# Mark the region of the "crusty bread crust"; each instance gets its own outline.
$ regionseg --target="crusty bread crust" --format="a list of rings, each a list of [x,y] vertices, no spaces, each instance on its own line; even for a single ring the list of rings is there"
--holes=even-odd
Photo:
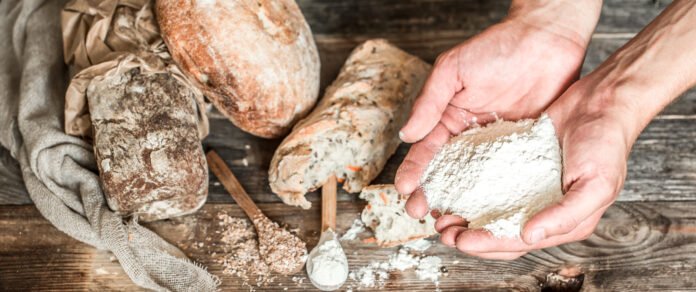
[[[279,137],[286,133],[296,121],[305,116],[315,103],[318,95],[320,69],[318,52],[309,27],[295,2],[291,0],[229,0],[225,1],[157,0],[156,13],[162,35],[175,61],[196,86],[201,89],[218,110],[243,130],[255,135],[268,138]]]
[[[173,217],[190,213],[200,208],[205,201],[208,189],[208,176],[207,165],[198,135],[195,99],[189,87],[167,73],[142,73],[136,68],[125,72],[94,78],[87,89],[87,97],[94,133],[94,151],[108,205],[113,210],[123,215],[138,214],[141,220],[148,221]]]
[[[291,134],[285,138],[276,151],[270,165],[269,178],[271,188],[286,204],[309,208],[311,204],[303,197],[306,193],[322,186],[332,174],[345,181],[342,188],[351,193],[357,193],[380,173],[389,157],[393,154],[400,143],[397,132],[407,118],[412,104],[427,76],[430,66],[418,58],[403,51],[383,39],[366,41],[352,52],[337,78],[327,90],[325,96],[309,116],[298,123]]]

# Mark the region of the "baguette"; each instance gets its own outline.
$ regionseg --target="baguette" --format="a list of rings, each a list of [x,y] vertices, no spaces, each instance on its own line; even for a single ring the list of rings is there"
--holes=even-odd
[[[337,78],[327,90],[324,97],[313,112],[305,119],[298,123],[291,134],[285,138],[274,154],[269,168],[269,179],[271,188],[286,204],[308,208],[312,205],[303,197],[307,192],[312,191],[323,185],[331,175],[336,175],[339,181],[345,180],[342,188],[351,193],[358,192],[379,174],[388,159],[396,150],[400,142],[398,131],[407,118],[413,102],[429,72],[430,66],[418,58],[401,50],[384,40],[366,41],[352,52]]]

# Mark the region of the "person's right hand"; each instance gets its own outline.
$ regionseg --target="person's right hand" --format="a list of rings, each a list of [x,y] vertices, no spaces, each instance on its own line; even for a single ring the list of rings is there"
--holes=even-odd
[[[572,2],[558,1],[541,8],[535,6],[533,11],[515,11],[515,4],[511,10],[511,16],[443,54],[438,58],[431,73],[414,105],[411,116],[400,132],[401,139],[406,142],[415,142],[398,170],[395,180],[396,189],[403,194],[412,194],[407,203],[407,212],[414,217],[421,218],[429,211],[422,192],[418,190],[421,175],[437,151],[453,135],[459,134],[473,122],[483,123],[495,119],[494,112],[498,117],[508,120],[536,117],[544,110],[577,79],[589,39],[599,14],[600,5],[587,5],[596,1],[589,1],[576,4]],[[562,25],[563,20],[550,20],[549,17],[563,17],[573,5],[591,6],[593,13],[587,13],[582,17],[574,17],[572,21],[585,20],[585,24],[574,27],[568,24]],[[578,11],[572,11],[571,16],[577,16]]]

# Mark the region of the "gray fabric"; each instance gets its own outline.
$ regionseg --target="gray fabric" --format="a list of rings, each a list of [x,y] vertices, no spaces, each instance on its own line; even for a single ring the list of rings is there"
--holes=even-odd
[[[1,0],[0,5],[0,38],[4,43],[0,48],[0,143],[19,161],[24,181],[31,198],[42,215],[60,230],[75,238],[98,248],[112,251],[132,280],[139,286],[159,291],[209,291],[217,289],[218,280],[204,269],[186,259],[183,253],[149,230],[133,222],[123,222],[121,217],[110,211],[106,205],[95,170],[95,164],[91,146],[76,138],[63,133],[63,113],[66,76],[62,56],[61,33],[59,16],[64,0]]]

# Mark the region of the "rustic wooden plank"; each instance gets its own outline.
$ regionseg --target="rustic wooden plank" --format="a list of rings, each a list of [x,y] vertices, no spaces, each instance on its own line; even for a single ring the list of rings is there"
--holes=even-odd
[[[382,36],[396,34],[423,33],[449,31],[459,31],[471,35],[497,22],[505,16],[509,7],[510,0],[410,0],[404,1],[382,0],[299,0],[298,3],[315,34],[345,35]],[[636,33],[661,12],[670,1],[640,0],[605,0],[600,21],[597,26],[597,31],[601,33]]]
[[[622,193],[619,198],[620,201],[696,200],[696,123],[696,119],[676,118],[669,116],[662,116],[652,122],[642,134],[634,146],[628,162],[628,176]],[[243,132],[225,120],[211,119],[211,134],[204,142],[205,148],[217,150],[256,202],[265,203],[279,202],[279,198],[271,192],[268,182],[267,170],[274,150],[279,141],[257,138]],[[394,156],[390,158],[382,173],[375,179],[374,183],[392,183],[396,170],[408,151],[409,145],[401,145]],[[24,190],[16,187],[21,178],[6,179],[9,192],[0,188],[0,193],[8,193],[3,204],[25,204],[30,203]],[[210,179],[208,203],[233,203],[215,176],[211,174]],[[347,193],[341,189],[338,194],[338,201],[357,201],[357,195]],[[319,192],[313,192],[307,195],[310,202],[319,203]]]
[[[385,37],[396,45],[410,53],[432,63],[439,54],[466,40],[468,36],[459,32],[444,32],[430,35],[398,35]],[[370,37],[356,36],[347,37],[333,36],[317,36],[316,38],[322,64],[321,81],[323,89],[334,80],[352,49]],[[602,37],[594,38],[589,46],[582,70],[583,75],[589,73],[603,62],[616,50],[628,41],[630,37],[620,36],[611,38]],[[696,114],[696,89],[692,89],[665,110],[663,114],[691,115]],[[218,114],[214,114],[212,118],[225,118]]]
[[[316,35],[322,61],[322,83],[324,87],[334,79],[351,50],[358,44],[369,37],[370,21],[377,21],[375,17],[358,16],[368,19],[354,24],[347,24],[345,18],[356,14],[354,8],[358,4],[361,10],[383,12],[393,10],[389,16],[378,19],[391,19],[394,24],[384,24],[380,29],[397,45],[430,62],[441,52],[466,39],[471,34],[464,29],[458,30],[447,25],[463,16],[452,16],[457,13],[468,13],[483,15],[481,19],[497,19],[482,12],[484,8],[496,10],[508,4],[500,2],[443,0],[435,1],[404,1],[397,3],[373,0],[369,1],[301,1],[302,8],[310,12],[308,18],[314,26],[327,25],[326,31],[332,30],[331,22],[345,23],[347,32]],[[223,118],[214,112],[211,116],[212,132],[205,145],[218,149],[226,160],[236,168],[235,173],[242,173],[244,183],[251,193],[255,193],[259,202],[276,202],[277,198],[269,191],[266,170],[273,152],[280,140],[267,141],[243,133],[227,122],[214,120]],[[623,17],[642,19],[651,17],[664,6],[665,1],[653,6],[652,1],[631,1],[605,0],[604,18]],[[588,72],[599,64],[626,41],[626,37],[603,37],[594,39],[590,46],[583,71]],[[30,202],[15,176],[0,173],[0,204],[25,204]],[[696,90],[691,90],[664,111],[663,115],[683,115],[690,116],[696,114]],[[377,182],[385,183],[390,182],[406,148],[402,145],[397,156],[392,158]],[[212,179],[210,202],[231,202],[216,181]],[[689,186],[680,196],[662,195],[658,198],[684,198],[686,191],[693,191],[692,183],[684,183],[684,179],[677,179],[679,186]],[[423,10],[422,15],[441,15],[429,25],[408,26],[428,22],[413,15],[420,15]],[[649,198],[653,195],[644,195],[640,192],[631,191],[630,198]],[[351,200],[355,197],[341,192],[338,200]],[[693,131],[686,122],[676,132]],[[311,202],[319,199],[316,192],[309,195]],[[488,24],[479,19],[478,28],[482,28]],[[640,157],[645,149],[637,152],[631,157]],[[326,19],[318,19],[322,13],[329,14]],[[405,29],[408,33],[387,33]],[[694,162],[690,160],[684,160],[685,165]],[[678,160],[679,156],[673,156],[671,160]],[[244,157],[249,165],[244,167]],[[646,151],[644,155],[656,155]],[[478,19],[472,16],[464,19]],[[671,192],[681,192],[676,188]],[[670,141],[663,142],[672,145]]]
[[[658,118],[652,122],[640,136],[631,153],[628,164],[628,175],[624,190],[619,198],[620,201],[692,200],[696,199],[696,128],[696,119],[680,119]],[[205,140],[206,144],[215,149],[223,156],[233,171],[239,178],[246,190],[259,202],[278,202],[278,198],[271,192],[267,179],[268,163],[272,156],[274,147],[266,147],[263,140],[249,137],[224,120],[211,120],[212,134]],[[398,166],[408,151],[409,145],[401,145],[374,183],[391,183]],[[230,203],[231,199],[224,191],[215,177],[211,175],[209,203]],[[356,196],[348,194],[341,190],[339,194],[339,201],[355,200]],[[310,202],[318,202],[319,197],[316,192],[308,195]],[[250,149],[246,149],[244,141],[249,141]],[[248,163],[245,167],[241,162],[245,157]]]
[[[545,284],[548,275],[570,267],[579,268],[584,277],[583,288],[588,291],[601,290],[621,291],[630,290],[665,290],[696,288],[696,212],[696,202],[661,202],[653,203],[631,202],[617,204],[609,209],[592,237],[584,241],[538,251],[512,262],[484,260],[466,256],[438,243],[425,253],[441,257],[450,276],[440,278],[440,287],[446,291],[506,289],[534,291]],[[135,290],[129,279],[107,252],[100,251],[72,239],[55,229],[31,206],[0,206],[0,226],[4,226],[0,238],[0,290]],[[221,277],[223,290],[234,291],[246,290],[236,278],[221,273],[222,269],[211,253],[223,250],[215,234],[219,227],[215,218],[222,211],[234,217],[245,216],[235,205],[206,205],[198,214],[180,219],[153,223],[148,226],[180,247],[193,259],[206,266],[213,273]],[[302,211],[276,203],[259,205],[273,219],[299,229],[299,234],[311,247],[317,242],[320,222],[318,209]],[[384,261],[396,248],[384,249],[357,241],[343,241],[351,268],[363,266],[373,260]],[[400,291],[433,291],[433,283],[417,280],[412,271],[392,274],[385,290]],[[343,202],[338,205],[338,232],[345,231],[362,207],[358,204]],[[294,283],[290,277],[278,276],[272,286],[279,290],[285,287],[292,291],[314,290],[305,279],[303,284]],[[361,238],[370,234],[362,233]]]
[[[18,163],[11,156],[8,150],[0,146],[0,205],[27,204],[31,203],[22,179]]]

